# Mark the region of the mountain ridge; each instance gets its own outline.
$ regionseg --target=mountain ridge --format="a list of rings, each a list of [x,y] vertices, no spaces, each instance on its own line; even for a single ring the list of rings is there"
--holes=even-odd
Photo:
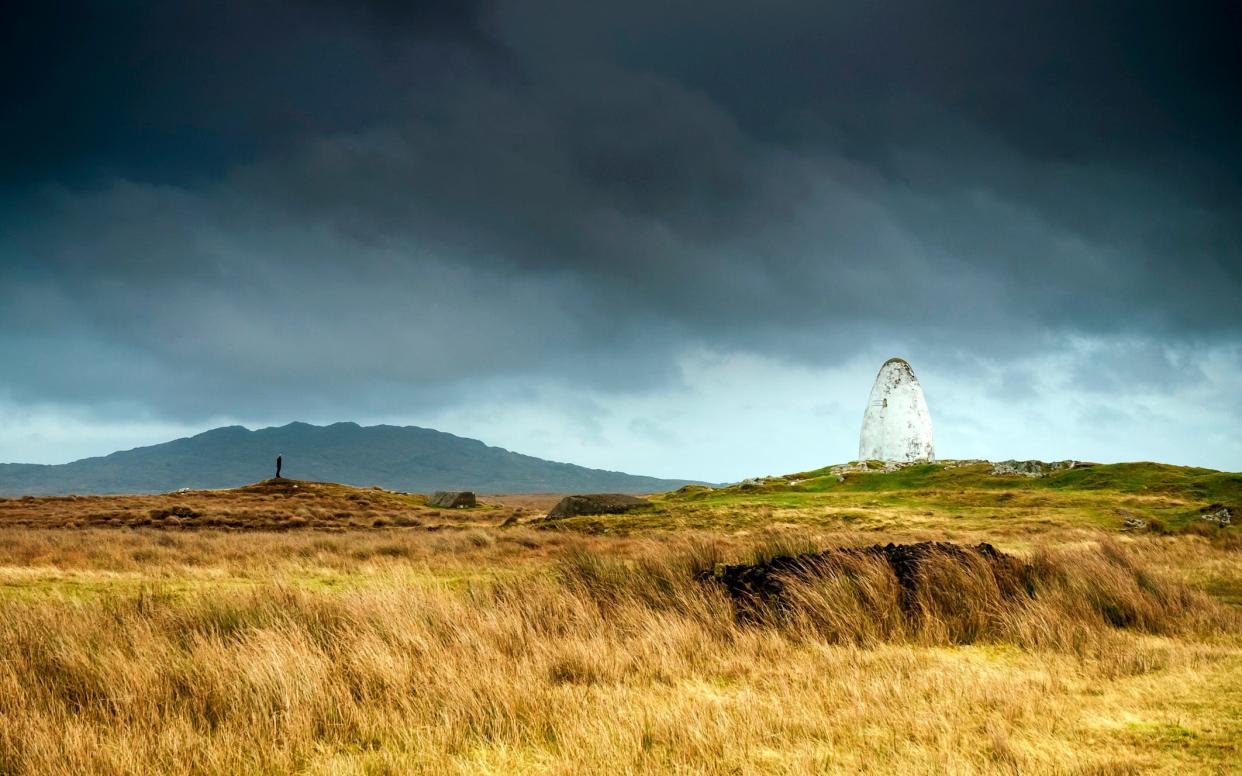
[[[417,492],[445,489],[467,489],[482,492],[564,492],[597,490],[635,493],[667,490],[701,481],[651,477],[551,461],[488,445],[479,440],[416,426],[362,425],[346,421],[323,426],[297,422],[252,430],[240,425],[222,426],[166,442],[58,464],[0,463],[0,495],[35,495],[157,493],[184,488],[204,489],[237,487],[271,476],[276,455],[284,456],[284,473],[290,477]]]

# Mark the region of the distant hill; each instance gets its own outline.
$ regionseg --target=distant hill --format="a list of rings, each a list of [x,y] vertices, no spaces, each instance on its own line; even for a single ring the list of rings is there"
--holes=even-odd
[[[235,487],[271,477],[277,453],[284,456],[284,473],[287,477],[418,492],[464,488],[481,492],[651,492],[672,490],[692,481],[654,478],[549,461],[486,445],[480,441],[420,427],[368,426],[345,422],[322,427],[299,422],[252,431],[240,426],[221,427],[191,437],[58,465],[0,464],[0,495],[159,493],[186,487],[198,489]]]

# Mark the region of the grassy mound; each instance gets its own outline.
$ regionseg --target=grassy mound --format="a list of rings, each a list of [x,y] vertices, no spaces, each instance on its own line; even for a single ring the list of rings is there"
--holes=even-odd
[[[644,514],[603,519],[577,518],[564,522],[563,528],[594,532],[697,529],[704,530],[754,530],[781,524],[821,527],[833,530],[918,530],[932,533],[925,538],[952,538],[965,530],[1028,536],[1054,529],[1094,529],[1159,534],[1193,533],[1228,543],[1238,528],[1208,518],[1226,508],[1230,515],[1242,514],[1242,474],[1150,463],[1029,467],[1043,476],[1006,473],[987,462],[947,461],[885,469],[881,462],[852,463],[777,477],[756,478],[723,488],[688,486],[654,499],[654,509]]]
[[[360,528],[436,528],[449,523],[457,525],[473,521],[484,525],[517,513],[492,506],[466,511],[430,508],[424,495],[286,478],[273,478],[235,489],[184,491],[152,495],[94,496],[59,496],[0,498],[0,526],[27,528],[151,528],[176,531],[204,529],[238,531],[279,531],[308,529],[332,531]]]
[[[884,471],[882,462],[871,462],[869,471],[840,471],[836,466],[784,476],[744,482],[715,492],[823,492],[827,491],[880,492],[953,489],[1088,491],[1110,491],[1127,494],[1156,494],[1182,497],[1199,501],[1242,505],[1242,474],[1148,462],[1109,464],[1078,463],[1072,468],[1049,470],[1043,476],[1029,477],[1018,474],[994,474],[992,463],[947,461],[903,467],[892,471]],[[681,498],[700,498],[714,491],[699,487],[688,487],[674,493]]]

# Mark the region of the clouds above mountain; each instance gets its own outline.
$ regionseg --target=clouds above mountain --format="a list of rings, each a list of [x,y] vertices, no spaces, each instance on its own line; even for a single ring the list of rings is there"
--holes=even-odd
[[[769,362],[772,370],[830,372],[897,351],[954,379],[981,383],[997,372],[1029,402],[1163,395],[1206,385],[1222,419],[1240,419],[1227,397],[1242,333],[1242,160],[1239,145],[1237,10],[1225,4],[1095,4],[749,3],[577,3],[553,2],[423,3],[265,2],[85,4],[26,11],[6,34],[5,180],[0,192],[0,355],[6,365],[0,396],[9,406],[192,425],[215,419],[466,417],[489,396],[542,417],[538,397],[569,391],[609,406],[673,412],[703,377],[701,357]],[[579,421],[563,415],[564,433],[546,444],[568,446]]]

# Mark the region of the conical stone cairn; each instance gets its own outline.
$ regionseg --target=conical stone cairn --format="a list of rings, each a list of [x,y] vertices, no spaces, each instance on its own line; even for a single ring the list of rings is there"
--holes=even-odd
[[[871,392],[864,417],[860,438],[859,461],[876,460],[898,462],[934,461],[933,429],[930,416],[921,386],[908,362],[900,358],[890,358],[880,369]]]

